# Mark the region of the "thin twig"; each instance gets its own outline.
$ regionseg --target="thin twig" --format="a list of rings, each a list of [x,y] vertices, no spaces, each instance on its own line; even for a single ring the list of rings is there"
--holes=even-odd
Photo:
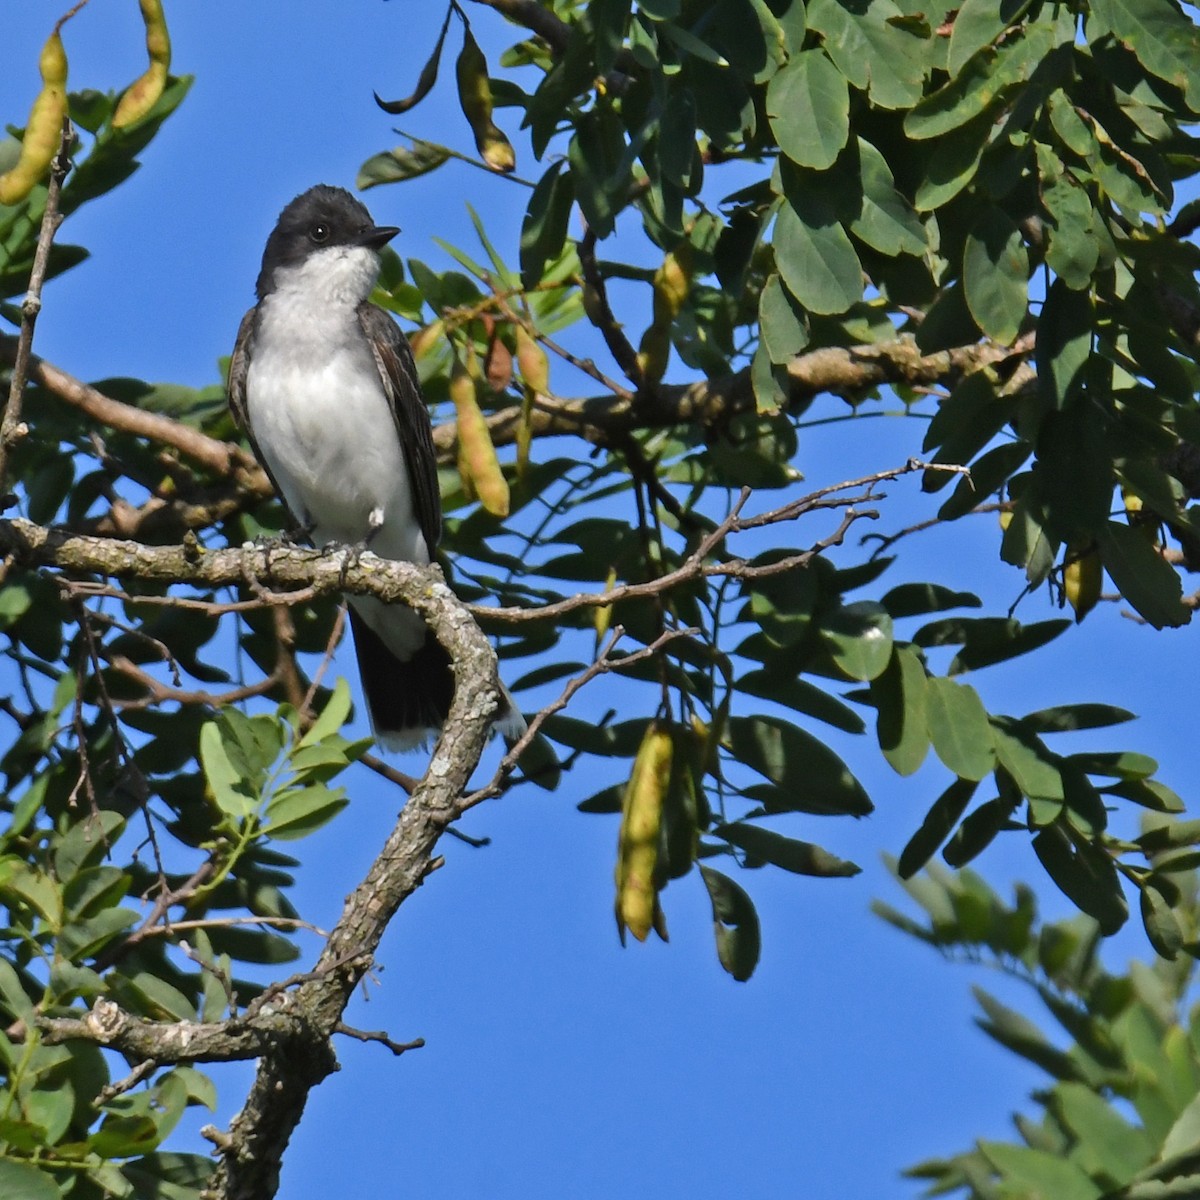
[[[34,328],[42,306],[41,294],[47,271],[50,249],[56,232],[63,220],[59,205],[62,182],[71,168],[70,153],[73,131],[69,117],[64,116],[59,149],[51,165],[51,175],[27,292],[21,306],[22,320],[18,337],[7,403],[0,427],[0,494],[7,490],[8,454],[29,431],[22,419],[24,393],[27,382]]]
[[[479,803],[502,793],[507,785],[506,781],[516,766],[521,755],[538,734],[547,719],[564,708],[578,691],[597,676],[613,671],[619,671],[656,654],[666,645],[681,638],[694,637],[702,631],[694,627],[664,631],[654,642],[618,659],[611,658],[613,650],[624,635],[624,627],[618,626],[612,630],[609,640],[597,658],[586,670],[569,680],[558,698],[534,715],[525,732],[509,749],[500,763],[491,781],[482,788],[465,796],[458,806],[461,814]]]
[[[420,1037],[406,1043],[396,1042],[382,1031],[363,1031],[339,1021],[334,1027],[334,1032],[342,1034],[363,1042],[374,1042],[383,1045],[398,1057],[410,1050],[421,1048],[425,1046],[425,1039]]]

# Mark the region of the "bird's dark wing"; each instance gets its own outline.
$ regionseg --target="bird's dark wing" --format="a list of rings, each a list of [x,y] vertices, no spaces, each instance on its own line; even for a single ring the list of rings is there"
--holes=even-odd
[[[227,390],[228,405],[235,422],[246,435],[256,459],[267,475],[276,494],[292,522],[298,529],[305,525],[304,514],[293,514],[284,499],[283,494],[255,438],[249,416],[246,385],[250,354],[255,331],[257,308],[251,308],[244,316],[241,322],[230,363]]]
[[[421,392],[417,370],[407,339],[385,310],[365,302],[358,310],[360,325],[371,344],[404,453],[412,488],[415,515],[431,555],[436,553],[441,531],[441,511],[436,458],[430,418]]]

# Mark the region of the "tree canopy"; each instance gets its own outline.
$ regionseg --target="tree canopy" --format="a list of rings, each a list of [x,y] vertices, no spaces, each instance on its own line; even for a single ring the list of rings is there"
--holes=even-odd
[[[330,1039],[390,917],[434,867],[437,841],[472,807],[522,787],[557,792],[614,824],[617,928],[640,939],[668,933],[670,882],[696,873],[710,895],[717,961],[737,981],[751,978],[765,939],[753,902],[755,867],[835,879],[859,868],[820,846],[814,818],[867,817],[874,801],[823,729],[851,734],[903,776],[936,759],[942,780],[898,855],[897,872],[910,882],[936,855],[962,869],[1002,836],[1029,840],[1045,873],[1102,935],[1122,928],[1134,903],[1154,951],[1180,964],[1199,944],[1190,882],[1200,831],[1148,757],[1117,742],[1071,754],[1060,735],[1125,723],[1121,694],[1020,712],[990,712],[971,677],[1061,641],[1103,601],[1164,632],[1190,622],[1189,575],[1200,567],[1200,424],[1194,399],[1200,304],[1194,273],[1200,31],[1173,0],[923,4],[910,0],[452,1],[439,36],[398,79],[374,81],[380,107],[417,124],[432,88],[456,89],[463,123],[412,137],[362,164],[360,189],[407,184],[463,158],[524,190],[519,230],[473,212],[478,245],[443,245],[452,269],[386,251],[375,297],[408,331],[434,421],[446,525],[441,571],[273,542],[286,518],[227,413],[220,380],[202,389],[122,379],[89,384],[29,352],[44,285],[87,256],[56,233],[130,177],[191,86],[170,71],[169,10],[142,0],[149,66],[134,85],[68,90],[69,13],[49,33],[33,112],[0,149],[0,312],[17,331],[0,337],[9,395],[0,434],[3,711],[8,720],[0,894],[8,913],[0,970],[7,1097],[0,1179],[14,1196],[268,1196],[308,1092],[335,1066]],[[345,731],[354,689],[329,675],[344,591],[415,606],[453,657],[460,686],[444,735],[411,777]],[[342,815],[360,762],[409,794],[396,827],[314,962],[267,985],[238,973],[295,960],[306,919],[290,895],[305,836]],[[887,525],[888,486],[912,475],[930,498],[919,525],[972,521],[979,553],[1011,565],[1011,590],[979,596],[941,578],[892,580],[921,528]],[[847,416],[902,412],[891,457],[840,483],[808,488],[797,430],[825,396],[840,397]],[[229,1131],[211,1131],[219,1162],[159,1149],[186,1107],[212,1099],[204,1062],[258,1059],[255,1086]],[[484,633],[498,641],[499,671],[529,716],[529,734],[481,770],[498,667]],[[981,934],[958,902],[955,929],[1017,959],[1032,954],[1027,907],[1005,915],[1007,934]],[[588,686],[602,674],[622,679],[620,712],[587,709]],[[1091,1005],[1092,959],[1079,959],[1068,989]],[[1063,614],[1022,622],[1018,612],[1048,594]],[[936,1168],[957,1185],[979,1173],[974,1161]],[[1073,1124],[1060,1120],[1032,1149],[1051,1152]],[[1160,1113],[1150,1136],[1167,1157],[1176,1146]],[[134,1074],[113,1081],[105,1048],[125,1055]]]

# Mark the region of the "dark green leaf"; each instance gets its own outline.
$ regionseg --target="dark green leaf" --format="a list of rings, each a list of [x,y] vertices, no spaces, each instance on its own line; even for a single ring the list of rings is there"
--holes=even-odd
[[[896,646],[885,671],[872,681],[870,694],[877,711],[877,739],[886,760],[900,775],[910,775],[918,769],[926,757],[930,742],[926,711],[926,670],[917,654],[908,646]]]
[[[566,240],[570,213],[574,198],[573,178],[569,172],[563,172],[563,160],[557,160],[543,175],[533,190],[522,224],[520,243],[520,261],[523,286],[533,288],[541,279],[547,262],[556,258],[561,252]]]
[[[711,899],[718,956],[722,966],[738,981],[745,981],[751,977],[760,957],[761,941],[759,920],[752,902],[744,890],[725,875],[701,864],[699,869]]]
[[[1085,369],[1091,356],[1093,321],[1091,298],[1087,292],[1072,290],[1063,279],[1054,281],[1048,291],[1037,326],[1035,357],[1038,373],[1039,393],[1052,408],[1064,409],[1083,385]]]
[[[985,334],[1004,345],[1011,344],[1015,340],[1024,320],[1028,303],[1029,262],[1020,230],[1008,215],[998,208],[992,206],[977,220],[964,243],[963,280],[966,301],[970,312]]]
[[[1175,913],[1161,892],[1152,884],[1141,887],[1140,900],[1141,917],[1148,937],[1156,952],[1163,957],[1172,960],[1176,957],[1183,944],[1183,934]]]
[[[965,810],[978,785],[977,781],[957,779],[936,800],[925,817],[920,827],[910,839],[901,853],[896,869],[902,879],[909,879],[927,863],[953,829]]]
[[[1011,799],[1004,797],[997,797],[983,803],[965,818],[943,851],[943,858],[952,867],[961,868],[978,856],[1011,821],[1013,806]]]
[[[1098,703],[1080,703],[1053,707],[1036,711],[1020,718],[1019,725],[1035,733],[1062,732],[1109,727],[1135,719],[1135,714],[1119,707]]]
[[[1106,936],[1118,931],[1128,918],[1128,908],[1113,861],[1104,850],[1089,843],[1074,844],[1059,824],[1040,831],[1033,839],[1033,846],[1044,868],[1059,888],[1077,907],[1095,919]]]
[[[1100,551],[1104,567],[1126,600],[1155,628],[1178,627],[1189,623],[1191,613],[1182,603],[1182,584],[1179,576],[1147,539],[1142,531],[1123,523],[1109,521],[1101,530],[1099,540]]]
[[[730,722],[731,750],[736,758],[750,766],[778,786],[791,804],[801,811],[863,816],[872,811],[873,805],[861,785],[838,756],[811,734],[779,719],[763,717],[733,717]]]
[[[776,832],[748,822],[738,822],[733,824],[719,826],[712,831],[713,835],[721,838],[742,849],[755,859],[761,859],[785,870],[802,875],[824,877],[848,877],[860,873],[861,869],[855,864],[839,858],[820,847],[808,842],[789,838]]]

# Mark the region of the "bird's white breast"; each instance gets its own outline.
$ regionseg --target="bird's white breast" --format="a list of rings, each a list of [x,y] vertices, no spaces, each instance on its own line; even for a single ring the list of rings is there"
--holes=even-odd
[[[358,324],[356,309],[369,292],[378,266],[373,253],[360,248],[342,248],[311,256],[300,266],[276,272],[276,289],[263,300],[246,380],[247,412],[256,441],[295,518],[312,524],[315,543],[360,543],[381,520],[369,547],[383,557],[426,563],[430,556],[415,518],[407,466],[397,430],[372,351]]]

